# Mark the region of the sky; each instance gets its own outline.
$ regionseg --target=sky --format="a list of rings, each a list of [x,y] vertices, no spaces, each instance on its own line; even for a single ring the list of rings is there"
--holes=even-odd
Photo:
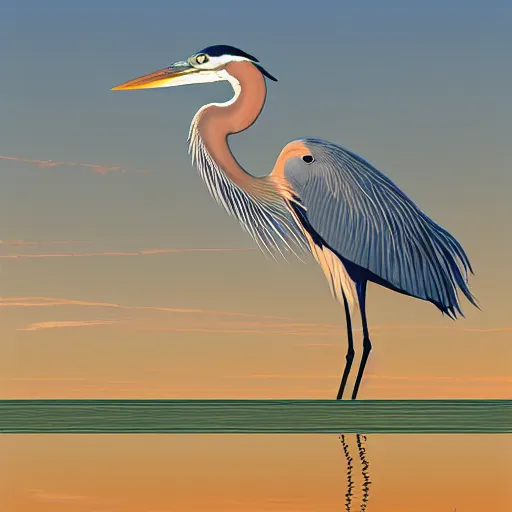
[[[2,5],[1,56],[2,74],[0,160],[0,398],[124,397],[159,398],[334,398],[343,367],[346,344],[344,310],[331,299],[328,285],[315,260],[276,262],[262,255],[248,235],[214,202],[190,161],[186,141],[190,120],[203,103],[228,100],[232,93],[227,83],[144,91],[112,92],[110,87],[180,60],[210,44],[232,44],[256,56],[280,82],[269,82],[266,109],[253,127],[229,140],[235,155],[248,171],[259,176],[269,173],[283,145],[298,137],[315,136],[339,143],[363,156],[394,180],[425,212],[456,236],[467,252],[476,273],[470,284],[483,309],[479,311],[463,300],[466,318],[455,322],[443,317],[433,305],[370,285],[367,310],[374,345],[359,398],[507,398],[512,394],[512,332],[509,265],[512,258],[511,156],[512,108],[509,99],[512,82],[510,25],[512,9],[510,2],[337,2],[231,2],[97,1],[81,2],[5,0]],[[360,355],[360,319],[355,314],[356,348]]]
[[[447,398],[510,398],[512,390],[511,233],[512,87],[512,3],[507,0],[330,1],[236,1],[2,0],[0,22],[0,354],[0,398],[335,398],[344,362],[346,346],[344,310],[333,301],[321,269],[313,260],[276,262],[262,255],[248,235],[214,202],[188,158],[186,140],[192,115],[205,103],[229,100],[233,91],[224,83],[145,91],[113,92],[109,88],[182,59],[210,44],[232,44],[255,56],[280,82],[268,84],[267,105],[252,129],[229,139],[235,155],[247,170],[259,177],[271,171],[282,146],[298,137],[313,136],[339,143],[366,158],[391,178],[429,215],[456,236],[468,253],[475,272],[470,284],[483,309],[461,302],[467,318],[455,322],[443,317],[433,305],[369,285],[367,308],[374,349],[358,396],[363,399]],[[345,510],[346,462],[337,436],[10,436],[0,437],[0,501],[5,511],[150,512],[218,510],[331,512]],[[469,512],[510,509],[512,498],[506,477],[512,462],[510,436],[368,436],[367,447],[373,484],[369,512]],[[355,316],[357,358],[361,347],[360,320]],[[357,462],[356,436],[348,436],[351,453]]]

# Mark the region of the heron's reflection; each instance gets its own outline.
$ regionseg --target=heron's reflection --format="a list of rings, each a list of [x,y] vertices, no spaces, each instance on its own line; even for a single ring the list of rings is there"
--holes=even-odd
[[[358,455],[362,479],[361,488],[361,496],[360,511],[365,512],[369,501],[371,483],[369,469],[370,465],[367,456],[366,444],[367,438],[364,434],[356,434],[355,439],[356,443],[351,446],[351,442],[346,434],[341,434],[339,438],[341,442],[343,450],[347,463],[347,492],[345,495],[345,508],[346,512],[352,512],[352,504],[355,496],[354,491],[355,484],[353,472],[354,467],[353,463],[353,459],[351,455],[351,448],[356,451]]]

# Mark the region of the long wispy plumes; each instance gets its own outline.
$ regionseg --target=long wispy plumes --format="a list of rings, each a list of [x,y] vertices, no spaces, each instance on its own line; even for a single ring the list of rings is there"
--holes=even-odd
[[[84,168],[91,170],[95,174],[103,175],[110,172],[133,173],[150,173],[150,170],[141,170],[118,166],[112,166],[101,164],[92,164],[69,161],[42,160],[5,156],[0,155],[0,160],[27,163],[35,165],[40,168],[47,167],[68,166]]]

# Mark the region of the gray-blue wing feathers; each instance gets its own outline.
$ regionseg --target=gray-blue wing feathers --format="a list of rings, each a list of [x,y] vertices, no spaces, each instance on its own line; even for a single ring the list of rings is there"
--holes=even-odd
[[[316,161],[308,165],[299,158],[292,159],[285,165],[285,176],[297,192],[306,210],[307,219],[318,235],[343,258],[371,272],[397,289],[415,297],[431,301],[445,313],[454,318],[461,313],[457,289],[458,287],[473,305],[478,306],[468,287],[468,271],[472,272],[470,262],[462,247],[453,236],[423,213],[391,180],[359,156],[337,145],[320,139],[300,139],[311,151]]]

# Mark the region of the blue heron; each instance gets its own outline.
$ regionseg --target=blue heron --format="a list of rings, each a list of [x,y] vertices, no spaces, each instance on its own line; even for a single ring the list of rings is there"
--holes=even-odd
[[[280,153],[271,173],[263,177],[256,177],[243,170],[228,146],[228,136],[244,131],[254,123],[262,111],[266,97],[266,79],[277,81],[255,57],[233,46],[217,45],[208,47],[173,65],[116,86],[112,90],[148,89],[228,80],[234,91],[234,98],[224,103],[207,104],[198,110],[191,123],[188,140],[192,160],[214,199],[237,219],[262,250],[274,256],[288,252],[298,255],[311,253],[317,261],[327,278],[333,298],[343,304],[346,318],[348,347],[337,399],[342,399],[355,354],[352,329],[352,312],[357,303],[361,317],[363,338],[361,359],[351,398],[356,399],[370,351],[372,347],[366,316],[366,299],[367,283],[372,282],[391,290],[432,303],[444,314],[455,320],[461,313],[458,288],[475,307],[479,307],[468,286],[468,271],[473,273],[468,257],[459,243],[452,235],[432,220],[387,177],[360,156],[342,146],[316,138],[302,138],[288,143]]]

